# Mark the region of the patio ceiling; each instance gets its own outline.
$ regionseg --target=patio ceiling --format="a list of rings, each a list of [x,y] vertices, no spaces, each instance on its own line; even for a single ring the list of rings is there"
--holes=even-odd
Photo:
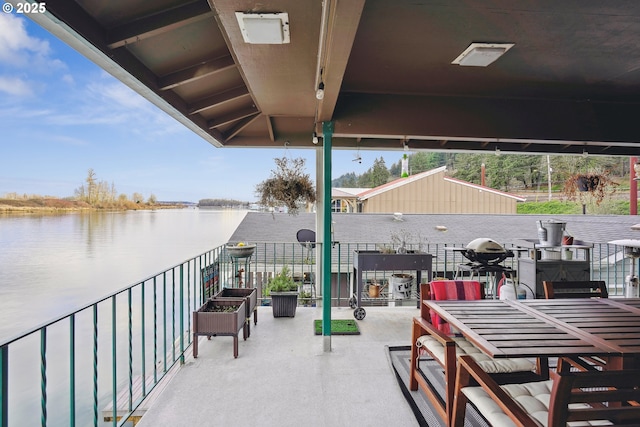
[[[282,147],[287,140],[291,147],[312,147],[312,131],[322,132],[322,121],[334,122],[333,148],[402,149],[404,142],[413,150],[476,150],[524,153],[583,153],[609,155],[640,155],[640,2],[632,0],[533,0],[529,1],[497,0],[272,0],[265,2],[242,0],[47,0],[47,14],[30,16],[215,146],[220,147]],[[287,12],[291,42],[283,44],[249,44],[244,41],[235,12],[266,13]],[[451,64],[471,43],[514,43],[513,47],[486,68]],[[315,94],[321,80],[324,85],[324,99],[318,100]]]

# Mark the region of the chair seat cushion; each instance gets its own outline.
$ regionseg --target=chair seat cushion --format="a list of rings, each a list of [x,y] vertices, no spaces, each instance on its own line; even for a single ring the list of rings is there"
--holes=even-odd
[[[537,368],[535,362],[525,358],[514,358],[494,359],[484,353],[463,337],[453,337],[456,347],[456,357],[462,354],[468,354],[481,366],[484,371],[491,374],[534,371]],[[423,347],[443,366],[445,358],[445,353],[443,344],[429,335],[423,335],[417,339],[417,347]]]
[[[528,414],[542,425],[548,427],[548,419],[549,403],[553,382],[551,379],[545,381],[535,382],[520,384],[509,384],[501,386]],[[498,405],[485,391],[482,387],[466,387],[461,390],[470,401],[492,426],[497,427],[516,426],[513,422],[502,410]],[[600,426],[613,425],[608,421],[604,420],[602,421],[591,421],[571,422],[567,425],[573,427],[586,426]],[[570,404],[570,407],[586,407],[586,404]]]

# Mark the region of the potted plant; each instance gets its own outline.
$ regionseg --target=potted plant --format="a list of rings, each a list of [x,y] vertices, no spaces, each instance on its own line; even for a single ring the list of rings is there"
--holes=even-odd
[[[304,172],[305,159],[301,158],[290,159],[286,157],[275,158],[276,170],[271,170],[271,177],[256,186],[256,194],[259,198],[259,204],[271,208],[275,208],[283,206],[287,208],[289,214],[293,215],[297,214],[302,204],[315,203],[315,189],[309,175]]]
[[[609,176],[609,171],[599,173],[590,173],[586,174],[582,173],[574,174],[568,177],[564,185],[563,191],[568,200],[579,200],[584,206],[588,198],[592,199],[598,207],[605,198],[615,193],[618,183],[614,182]]]
[[[299,295],[300,302],[302,306],[307,307],[315,307],[316,305],[314,300],[312,297],[312,293],[308,291],[301,291]]]
[[[272,301],[272,309],[274,317],[295,317],[295,313],[297,305],[298,293],[298,287],[294,279],[288,266],[283,266],[280,272],[270,279],[267,285],[267,289]]]

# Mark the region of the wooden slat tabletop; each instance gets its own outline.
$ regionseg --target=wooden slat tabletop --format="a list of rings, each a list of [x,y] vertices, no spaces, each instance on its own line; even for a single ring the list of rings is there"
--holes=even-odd
[[[536,316],[515,301],[491,300],[480,300],[478,301],[422,301],[427,305],[477,346],[492,357],[529,357],[575,355],[587,354],[592,355],[603,355],[620,354],[609,348],[598,345],[569,325],[563,325],[544,316]]]
[[[624,355],[631,354],[640,354],[640,308],[635,307],[636,301],[629,301],[629,305],[625,300],[593,299],[559,299],[522,301],[525,306],[551,317],[555,320],[576,328],[582,333],[590,336],[583,335],[587,340],[603,347],[608,346],[613,351]]]

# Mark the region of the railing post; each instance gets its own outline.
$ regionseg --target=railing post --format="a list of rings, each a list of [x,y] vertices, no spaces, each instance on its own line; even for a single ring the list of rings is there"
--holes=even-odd
[[[117,425],[117,413],[118,407],[117,396],[118,394],[117,387],[117,317],[116,294],[111,297],[112,303],[112,371],[112,401],[113,407],[112,409],[113,425]]]
[[[40,346],[41,368],[41,423],[42,427],[46,427],[47,423],[47,376],[46,357],[47,331],[46,327],[41,329],[40,338]]]
[[[146,281],[142,282],[141,289],[141,364],[142,386],[142,395],[146,397],[146,350],[145,352],[146,344],[146,335],[145,306],[146,302],[145,293]]]
[[[94,304],[92,307],[93,333],[93,344],[92,348],[93,352],[93,421],[93,425],[98,427],[98,325],[98,305]]]
[[[185,361],[184,354],[184,294],[183,296],[184,288],[184,275],[183,268],[184,264],[180,264],[180,282],[179,286],[180,290],[179,308],[180,326],[180,337],[179,341],[180,349],[180,362],[183,366]]]
[[[75,402],[76,398],[75,387],[75,314],[72,314],[69,319],[70,324],[69,337],[69,364],[70,376],[69,380],[70,394],[69,408],[70,414],[70,427],[75,426]]]
[[[9,382],[8,373],[8,345],[3,345],[5,346],[0,347],[0,425],[4,426],[8,426],[8,380]]]
[[[133,327],[132,316],[132,292],[130,287],[127,291],[128,311],[128,396],[129,400],[128,405],[128,410],[131,412],[133,405],[133,338],[132,331]]]

